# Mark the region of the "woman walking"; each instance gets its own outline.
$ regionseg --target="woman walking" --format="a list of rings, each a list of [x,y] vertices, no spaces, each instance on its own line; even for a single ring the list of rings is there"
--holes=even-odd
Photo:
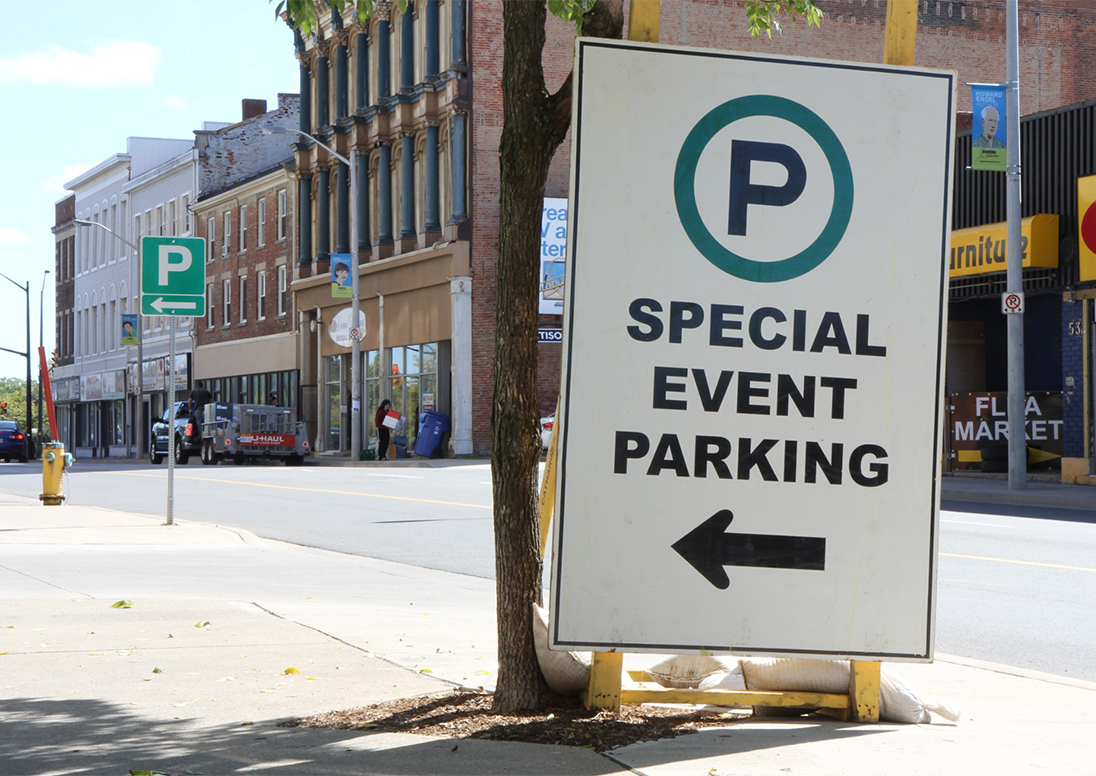
[[[375,424],[378,434],[378,450],[377,459],[381,461],[387,460],[387,454],[390,442],[390,429],[382,423],[391,407],[391,402],[385,398],[380,405],[375,416]]]

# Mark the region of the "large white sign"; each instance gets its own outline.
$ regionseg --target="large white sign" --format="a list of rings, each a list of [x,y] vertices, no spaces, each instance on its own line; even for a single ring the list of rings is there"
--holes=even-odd
[[[943,355],[954,115],[955,73],[580,39],[576,67],[563,378],[563,429],[553,559],[551,640],[553,647],[926,660],[932,659]]]

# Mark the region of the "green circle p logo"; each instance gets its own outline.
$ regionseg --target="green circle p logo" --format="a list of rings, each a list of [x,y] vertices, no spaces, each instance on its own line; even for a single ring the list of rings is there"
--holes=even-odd
[[[835,249],[844,235],[851,216],[853,200],[853,179],[847,154],[833,130],[813,111],[789,99],[768,95],[754,95],[731,100],[710,111],[691,130],[679,154],[675,170],[674,191],[679,218],[691,242],[714,266],[738,278],[755,282],[780,282],[801,276],[820,265]],[[718,241],[701,218],[696,201],[695,182],[698,163],[704,150],[716,134],[735,121],[756,116],[776,117],[796,125],[813,138],[825,155],[833,177],[834,199],[830,215],[821,232],[808,247],[796,254],[779,260],[761,261],[736,254]],[[782,206],[795,201],[803,191],[806,181],[806,170],[801,156],[789,146],[777,143],[733,140],[731,153],[730,196],[727,232],[731,235],[746,235],[747,205]],[[750,183],[751,161],[767,161],[782,165],[788,173],[787,181],[780,187]]]

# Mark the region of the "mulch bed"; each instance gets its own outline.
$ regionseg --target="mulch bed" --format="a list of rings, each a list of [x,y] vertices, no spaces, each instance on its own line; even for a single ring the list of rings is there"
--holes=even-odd
[[[586,710],[578,699],[545,693],[538,711],[495,715],[491,711],[492,694],[465,690],[403,699],[373,705],[320,714],[283,723],[282,727],[318,727],[393,733],[404,732],[424,735],[586,747],[601,752],[640,742],[675,737],[701,728],[726,726],[743,717],[743,712],[702,710],[688,707],[642,706],[623,706],[619,712]]]

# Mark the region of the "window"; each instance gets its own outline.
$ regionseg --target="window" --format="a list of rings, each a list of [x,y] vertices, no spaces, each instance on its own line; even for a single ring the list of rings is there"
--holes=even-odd
[[[247,247],[248,217],[248,206],[245,204],[240,206],[240,231],[239,250],[242,252],[246,251]]]
[[[231,279],[224,279],[222,285],[222,290],[223,296],[222,303],[223,313],[222,318],[223,322],[223,326],[229,326],[231,321]]]
[[[239,279],[239,323],[243,324],[247,322],[247,275],[242,275]]]
[[[188,235],[191,231],[191,214],[189,208],[189,194],[187,194],[182,196],[182,215],[184,223],[184,230]]]
[[[207,221],[207,231],[208,247],[209,247],[207,260],[211,262],[215,254],[216,228],[216,220],[214,217],[210,217]]]
[[[229,246],[231,238],[231,211],[225,211],[223,215],[223,226],[222,247],[221,251],[222,257],[227,257],[229,250]]]
[[[282,189],[277,192],[277,206],[278,210],[277,217],[277,240],[280,241],[286,239],[286,228],[287,206],[286,190]]]
[[[169,234],[172,236],[176,236],[177,222],[176,201],[173,200],[168,203],[168,222]]]
[[[266,201],[265,196],[258,200],[257,235],[257,247],[263,247],[265,243],[266,217]]]
[[[207,328],[212,329],[215,325],[214,300],[214,288],[213,284],[208,284],[206,291],[207,326]]]
[[[266,271],[259,271],[257,277],[257,319],[261,321],[265,319],[266,315]]]
[[[156,208],[156,222],[157,234],[164,237],[166,224],[164,216],[164,207],[161,205]]]
[[[278,274],[277,307],[277,313],[278,317],[283,317],[286,313],[287,269],[286,265],[280,265],[277,269]]]

